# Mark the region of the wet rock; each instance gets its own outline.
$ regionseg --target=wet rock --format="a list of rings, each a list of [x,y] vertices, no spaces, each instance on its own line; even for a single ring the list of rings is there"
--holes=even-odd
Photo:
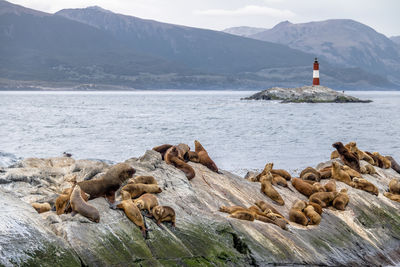
[[[97,198],[88,202],[100,211],[100,223],[94,223],[79,215],[64,214],[58,217],[53,211],[41,214],[21,213],[19,209],[11,208],[6,211],[30,225],[29,218],[36,218],[31,227],[42,227],[46,233],[53,237],[48,240],[61,240],[60,246],[67,251],[73,248],[73,259],[79,259],[82,264],[91,266],[126,265],[226,265],[234,266],[253,265],[394,265],[400,263],[400,203],[394,202],[383,196],[382,192],[387,189],[390,180],[400,175],[390,169],[377,169],[378,174],[362,176],[378,186],[380,193],[378,197],[338,182],[337,189],[347,188],[350,199],[349,205],[344,212],[325,208],[320,225],[306,227],[291,223],[286,231],[275,225],[257,221],[251,222],[228,218],[229,214],[218,212],[219,207],[223,205],[236,205],[249,206],[259,199],[270,204],[286,217],[294,201],[306,198],[295,190],[289,182],[289,188],[275,187],[285,200],[286,206],[277,206],[270,199],[260,192],[260,184],[248,181],[242,177],[227,172],[215,173],[200,164],[190,162],[196,173],[196,177],[189,182],[183,172],[162,160],[160,154],[154,151],[147,151],[144,156],[125,161],[136,169],[136,175],[153,175],[163,190],[157,197],[160,204],[170,206],[175,210],[177,220],[175,230],[166,222],[159,228],[152,219],[145,218],[146,224],[149,230],[147,239],[143,238],[140,230],[126,216],[123,211],[110,209],[104,198]],[[58,174],[51,166],[39,162],[35,167],[29,168],[22,163],[19,168],[9,168],[0,174],[0,179],[6,179],[11,182],[0,185],[3,191],[7,190],[6,196],[10,196],[34,213],[28,204],[39,196],[43,198],[54,196],[61,187],[68,185],[67,179],[78,173],[82,178],[92,169],[76,167],[77,162],[57,168]],[[19,249],[20,253],[16,255],[10,252],[10,248],[3,250],[4,242],[3,235],[14,236],[13,228],[1,228],[0,244],[2,260],[14,257],[21,261],[29,258],[29,254],[24,253],[24,245],[17,242],[17,238],[11,239],[10,244]],[[30,178],[25,181],[7,179],[16,172]],[[51,180],[45,177],[47,173],[56,174]],[[40,251],[43,240],[35,240]],[[25,232],[30,235],[36,232],[30,228]],[[3,203],[4,194],[0,194],[0,203]],[[35,182],[31,182],[35,173]],[[328,180],[321,180],[323,185]]]

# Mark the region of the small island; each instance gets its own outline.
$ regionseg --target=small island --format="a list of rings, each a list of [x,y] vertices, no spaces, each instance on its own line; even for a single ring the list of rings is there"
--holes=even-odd
[[[302,86],[304,87],[292,88],[288,88],[274,87],[257,93],[251,96],[241,99],[244,100],[281,100],[281,103],[366,103],[373,102],[370,100],[362,100],[355,97],[351,96],[345,94],[324,86]]]

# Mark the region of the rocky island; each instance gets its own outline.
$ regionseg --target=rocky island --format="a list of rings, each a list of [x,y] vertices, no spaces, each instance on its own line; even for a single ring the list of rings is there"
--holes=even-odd
[[[324,86],[302,86],[304,87],[292,88],[288,88],[274,87],[257,93],[248,97],[242,99],[247,100],[280,100],[284,103],[366,103],[373,102],[370,100],[362,100],[355,97],[351,96],[345,94]]]
[[[400,177],[394,170],[375,167],[376,175],[362,174],[364,178],[375,184],[379,190],[378,196],[351,187],[341,182],[337,183],[338,190],[347,187],[350,202],[344,211],[328,208],[324,209],[320,225],[303,226],[290,221],[286,230],[276,225],[259,221],[247,221],[230,218],[228,214],[218,211],[221,206],[243,205],[248,206],[259,200],[265,201],[276,208],[286,219],[293,201],[307,199],[288,182],[288,187],[275,186],[285,201],[285,206],[278,206],[260,191],[260,185],[223,170],[217,173],[198,163],[187,162],[195,171],[195,177],[191,180],[187,179],[184,172],[166,163],[158,152],[149,150],[141,158],[132,158],[124,161],[136,170],[136,175],[150,175],[155,177],[162,191],[157,197],[159,202],[173,208],[176,213],[176,229],[166,223],[159,226],[151,219],[145,218],[148,235],[145,239],[139,228],[130,221],[121,210],[110,209],[105,199],[100,197],[87,202],[97,208],[101,218],[99,223],[95,223],[80,215],[63,214],[58,216],[53,210],[38,214],[31,206],[32,202],[52,202],[63,189],[69,186],[68,180],[74,175],[78,181],[97,178],[111,167],[107,163],[91,160],[76,160],[68,157],[50,158],[31,158],[22,160],[8,167],[0,168],[0,265],[7,266],[174,266],[226,266],[311,265],[326,266],[395,265],[400,263],[400,204],[383,196],[391,179]],[[332,163],[328,161],[316,167],[320,169]],[[321,185],[327,181],[321,179]]]

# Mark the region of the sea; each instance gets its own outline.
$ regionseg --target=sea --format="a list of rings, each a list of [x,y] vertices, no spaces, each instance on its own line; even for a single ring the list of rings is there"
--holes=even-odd
[[[355,91],[346,93],[360,98],[373,100],[373,103],[321,103],[317,104],[303,103],[283,103],[272,101],[240,100],[256,92],[248,91],[162,91],[99,92],[77,91],[0,91],[0,166],[7,166],[23,158],[32,157],[49,157],[60,156],[64,152],[71,153],[75,159],[95,159],[104,160],[111,163],[123,161],[132,157],[139,157],[156,145],[186,143],[194,150],[194,140],[199,140],[220,169],[243,175],[248,171],[262,169],[266,163],[273,162],[275,168],[285,169],[295,174],[308,166],[315,167],[318,163],[330,160],[330,154],[333,150],[332,143],[339,141],[346,143],[354,140],[360,149],[370,151],[377,151],[384,155],[391,155],[400,163],[400,92]]]

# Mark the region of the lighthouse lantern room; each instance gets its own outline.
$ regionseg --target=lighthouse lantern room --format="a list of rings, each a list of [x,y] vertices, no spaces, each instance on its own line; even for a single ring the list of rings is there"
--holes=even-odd
[[[319,76],[319,64],[317,59],[316,57],[314,62],[313,69],[313,86],[317,86],[320,85]]]

